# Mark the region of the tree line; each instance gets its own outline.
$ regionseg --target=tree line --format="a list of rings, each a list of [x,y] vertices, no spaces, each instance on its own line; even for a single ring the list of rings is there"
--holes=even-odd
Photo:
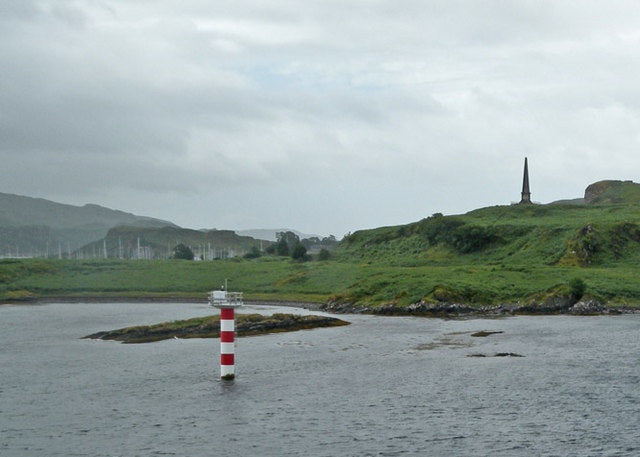
[[[292,231],[276,232],[276,243],[270,245],[264,250],[265,254],[289,257],[295,260],[302,261],[310,260],[311,256],[309,254],[309,250],[318,250],[318,260],[326,260],[330,258],[330,251],[338,242],[333,234],[323,238],[313,237],[302,239]],[[194,254],[190,247],[183,244],[179,244],[174,248],[172,258],[179,259],[194,260]],[[259,248],[254,246],[249,252],[244,255],[244,258],[256,258],[263,255]]]

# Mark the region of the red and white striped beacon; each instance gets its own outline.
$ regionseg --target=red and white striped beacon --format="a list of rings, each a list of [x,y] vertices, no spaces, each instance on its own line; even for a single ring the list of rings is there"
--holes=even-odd
[[[221,380],[233,380],[235,377],[235,309],[243,305],[243,296],[242,292],[228,292],[224,289],[210,292],[209,302],[213,306],[220,309],[220,358]]]

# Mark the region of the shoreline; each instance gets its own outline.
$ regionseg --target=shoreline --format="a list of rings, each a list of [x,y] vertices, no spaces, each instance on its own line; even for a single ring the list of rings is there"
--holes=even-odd
[[[607,306],[598,300],[590,299],[575,301],[568,298],[559,298],[543,303],[521,304],[519,303],[472,307],[464,304],[454,303],[434,303],[420,302],[407,306],[398,306],[392,303],[378,306],[366,307],[345,303],[330,302],[320,306],[315,310],[338,314],[367,314],[393,316],[407,316],[445,318],[480,318],[503,317],[523,315],[535,315],[548,316],[552,315],[587,316],[640,314],[640,308],[621,306],[617,307]]]
[[[407,306],[399,306],[392,303],[375,306],[360,306],[349,303],[330,301],[326,303],[268,299],[243,300],[246,305],[293,307],[338,315],[345,314],[363,314],[387,316],[408,316],[442,318],[475,318],[526,315],[567,315],[586,316],[640,314],[640,308],[624,306],[608,306],[597,300],[587,299],[576,302],[567,299],[555,300],[550,302],[529,304],[511,303],[496,305],[474,307],[458,303],[432,303],[420,302]],[[156,296],[143,297],[139,296],[89,296],[85,297],[71,296],[53,296],[0,301],[0,305],[41,305],[55,303],[131,303],[208,303],[208,297]]]
[[[202,298],[174,296],[151,296],[147,297],[135,296],[118,296],[114,297],[106,296],[89,296],[85,297],[71,296],[51,296],[49,297],[42,297],[22,299],[0,300],[0,306],[7,305],[39,305],[55,303],[76,303],[80,304],[85,303],[89,304],[98,303],[140,303],[144,302],[149,303],[201,303],[205,304],[209,302],[207,297]],[[298,307],[313,310],[319,310],[317,308],[325,304],[317,302],[307,302],[288,300],[261,300],[257,299],[247,300],[245,298],[244,303],[248,305],[282,306],[287,307]]]

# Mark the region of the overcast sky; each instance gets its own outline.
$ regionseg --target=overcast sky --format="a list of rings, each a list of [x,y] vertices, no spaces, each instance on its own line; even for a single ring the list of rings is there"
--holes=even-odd
[[[451,214],[519,201],[524,157],[529,159],[532,200],[545,203],[560,199],[581,197],[587,184],[604,179],[640,179],[640,3],[634,1],[330,0],[213,1],[209,0],[0,0],[0,191],[79,205],[90,203],[169,220],[184,227],[230,229],[290,227],[307,233],[342,235],[359,229],[414,222],[437,212]]]

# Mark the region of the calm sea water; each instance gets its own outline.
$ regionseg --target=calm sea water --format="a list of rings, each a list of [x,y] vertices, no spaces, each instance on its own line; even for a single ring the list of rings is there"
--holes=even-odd
[[[640,316],[594,317],[515,317],[499,319],[448,320],[402,317],[340,316],[353,324],[346,327],[295,332],[238,339],[236,351],[236,379],[232,384],[218,381],[218,339],[173,340],[141,345],[80,339],[89,333],[136,324],[152,323],[215,313],[208,306],[196,304],[53,304],[38,306],[0,306],[0,456],[216,456],[394,456],[403,455],[530,456],[623,456],[640,455]],[[301,312],[305,310],[251,307],[244,312]],[[480,339],[470,333],[481,330],[504,332]],[[524,357],[493,357],[497,353],[515,353]]]

